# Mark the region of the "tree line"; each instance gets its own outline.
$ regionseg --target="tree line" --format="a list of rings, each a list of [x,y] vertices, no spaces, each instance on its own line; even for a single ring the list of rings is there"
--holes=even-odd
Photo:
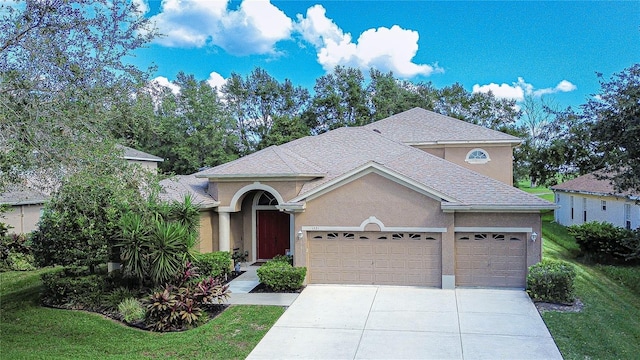
[[[316,135],[339,127],[364,125],[415,107],[419,107],[520,137],[525,140],[514,152],[514,177],[538,184],[549,184],[601,168],[616,175],[613,179],[620,190],[640,190],[640,155],[637,140],[640,136],[640,64],[634,64],[607,80],[600,74],[601,90],[576,109],[560,109],[548,98],[527,97],[523,103],[497,98],[491,93],[471,93],[458,83],[439,88],[428,82],[411,82],[374,69],[364,72],[359,69],[339,66],[316,80],[312,91],[286,80],[280,81],[261,68],[256,68],[248,75],[232,73],[223,86],[215,88],[191,74],[179,73],[174,83],[181,89],[176,92],[150,81],[154,69],[137,69],[122,60],[158,35],[134,4],[125,0],[39,0],[26,0],[19,6],[3,8],[0,14],[0,190],[11,184],[34,178],[55,182],[77,169],[95,167],[117,156],[113,144],[120,143],[165,158],[160,168],[164,174],[189,174],[205,167],[215,166],[270,146],[284,143],[305,136]]]

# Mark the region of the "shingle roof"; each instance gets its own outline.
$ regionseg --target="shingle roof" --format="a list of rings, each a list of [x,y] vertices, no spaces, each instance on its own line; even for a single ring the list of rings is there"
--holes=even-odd
[[[123,155],[124,159],[131,160],[149,161],[156,162],[163,162],[164,159],[129,147],[121,145],[116,145],[116,147],[124,151]]]
[[[595,174],[598,172],[593,172],[588,174],[580,176],[576,178],[551,187],[551,189],[560,191],[585,193],[589,194],[608,195],[622,197],[627,197],[636,199],[640,198],[640,194],[626,193],[623,194],[616,191],[609,179],[598,179]]]
[[[0,194],[0,204],[13,205],[22,205],[43,204],[50,198],[43,193],[21,185],[10,185],[8,189],[4,193]]]
[[[447,142],[504,142],[516,144],[522,142],[519,138],[497,131],[420,108],[415,108],[364,126],[366,129],[377,131],[383,136],[408,144],[438,143]]]
[[[195,174],[189,175],[177,175],[159,182],[162,189],[160,194],[160,198],[165,201],[183,201],[186,195],[190,194],[195,204],[202,208],[216,207],[219,203],[211,196],[207,193],[208,183],[207,179],[196,178]]]
[[[304,164],[310,166],[303,171],[322,173],[316,179],[305,183],[296,198],[304,197],[315,189],[349,172],[373,162],[393,171],[453,199],[458,205],[497,207],[528,207],[553,208],[552,204],[535,196],[526,193],[506,184],[479,174],[420,150],[385,137],[365,127],[341,128],[316,136],[302,138],[279,146],[266,149],[245,157],[200,173],[205,176],[215,176],[241,174],[278,174],[288,171],[292,173],[285,161],[278,158],[275,154],[286,154],[300,160]],[[272,160],[276,164],[269,164]]]
[[[227,174],[239,175],[266,176],[270,175],[274,176],[281,175],[306,175],[323,176],[325,170],[320,166],[305,158],[300,156],[284,147],[271,146],[258,152],[249,155],[231,162],[227,163],[202,171],[197,175],[204,176],[229,175]]]

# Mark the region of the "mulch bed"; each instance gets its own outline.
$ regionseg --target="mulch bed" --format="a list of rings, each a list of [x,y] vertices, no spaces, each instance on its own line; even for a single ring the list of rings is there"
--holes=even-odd
[[[304,289],[304,285],[301,289],[290,291],[275,291],[263,283],[260,283],[260,284],[250,291],[249,293],[301,293]]]
[[[543,302],[536,302],[534,303],[539,313],[543,313],[548,311],[563,312],[571,312],[575,313],[583,311],[584,305],[580,299],[576,299],[572,304],[563,304]]]

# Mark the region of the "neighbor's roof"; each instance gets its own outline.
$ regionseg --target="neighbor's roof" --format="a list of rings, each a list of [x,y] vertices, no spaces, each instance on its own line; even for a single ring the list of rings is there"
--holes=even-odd
[[[310,176],[316,174],[315,178],[305,183],[294,199],[301,199],[330,182],[358,169],[374,164],[406,178],[449,199],[448,205],[481,209],[501,208],[526,209],[543,209],[554,208],[553,204],[498,181],[487,177],[420,150],[385,137],[365,127],[341,128],[316,136],[309,136],[275,147],[271,147],[234,161],[199,173],[198,177],[209,177],[214,180],[239,175],[241,179],[252,175],[258,177],[270,175],[275,176],[282,174],[292,176],[304,173]]]
[[[186,195],[191,195],[194,203],[201,208],[209,208],[218,206],[219,202],[207,193],[208,185],[208,180],[195,177],[197,173],[190,175],[177,175],[159,182],[162,189],[160,194],[160,198],[165,201],[183,201]]]
[[[21,185],[10,185],[5,192],[0,194],[0,204],[13,205],[28,205],[43,204],[50,198],[44,194],[40,192]]]
[[[595,176],[597,172],[593,172],[588,174],[580,176],[576,178],[551,187],[552,190],[568,192],[572,192],[596,195],[604,195],[629,198],[634,199],[640,199],[640,194],[628,193],[621,193],[616,191],[610,180],[606,179],[599,179]]]
[[[501,143],[518,144],[523,141],[516,137],[497,131],[420,108],[415,108],[363,126],[367,129],[377,131],[383,136],[410,145],[456,143]]]
[[[129,147],[121,145],[116,145],[116,148],[123,149],[124,153],[123,155],[124,159],[131,160],[146,161],[159,162],[163,162],[164,159]]]

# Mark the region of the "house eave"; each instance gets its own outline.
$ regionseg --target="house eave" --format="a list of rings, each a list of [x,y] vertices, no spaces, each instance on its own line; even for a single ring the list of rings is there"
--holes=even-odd
[[[196,175],[196,178],[205,178],[212,182],[224,182],[247,181],[307,181],[324,177],[325,173],[277,173],[275,174],[232,174]]]
[[[522,143],[522,139],[503,139],[499,140],[442,140],[422,142],[402,142],[406,145],[413,146],[426,146],[449,145],[453,145],[466,146],[476,144],[481,144],[485,145],[489,144],[504,145],[518,145]]]
[[[123,158],[126,160],[142,161],[157,162],[162,162],[165,160],[161,158],[150,158],[136,157],[124,156]]]
[[[554,210],[559,208],[559,206],[553,204],[547,205],[478,205],[456,204],[441,203],[441,208],[445,213],[460,212],[499,213],[529,213],[550,210]]]
[[[640,195],[629,195],[609,193],[578,190],[557,189],[551,188],[552,191],[557,192],[562,192],[566,193],[579,194],[595,196],[599,196],[612,197],[624,199],[636,200],[640,200]]]

